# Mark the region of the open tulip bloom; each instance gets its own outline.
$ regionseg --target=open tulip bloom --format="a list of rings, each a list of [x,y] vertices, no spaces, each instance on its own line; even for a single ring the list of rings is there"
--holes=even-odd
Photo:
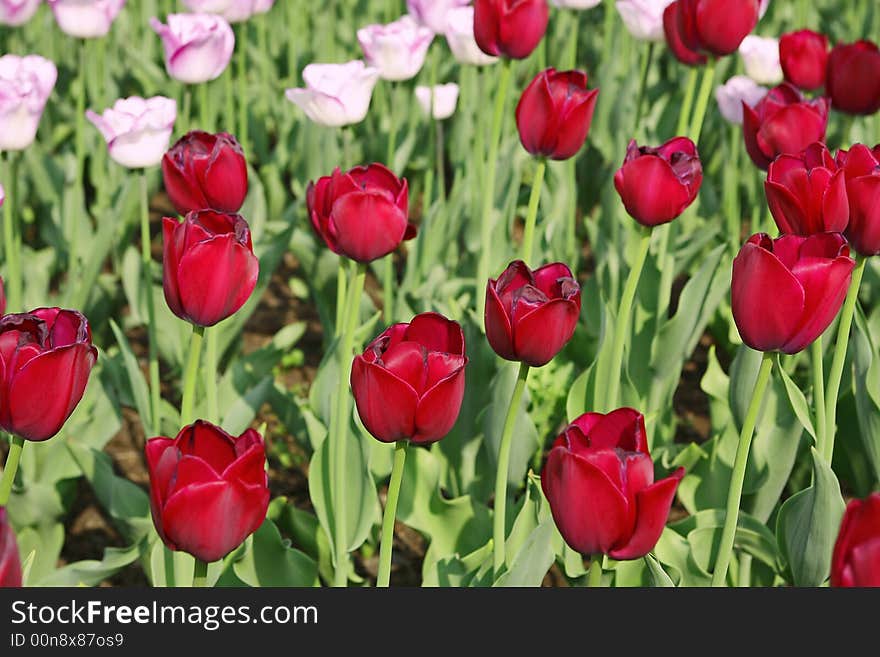
[[[161,37],[165,54],[166,70],[171,77],[186,84],[198,84],[213,80],[220,76],[229,64],[235,45],[235,38],[232,28],[223,18],[209,14],[170,14],[167,18],[167,25],[155,18],[150,19],[151,28]]]
[[[159,95],[148,99],[135,96],[116,101],[112,108],[107,109],[100,115],[88,109],[86,116],[99,130],[107,142],[110,157],[119,164],[130,169],[144,168],[157,165],[161,162],[169,143],[176,117],[176,101]]]
[[[385,80],[394,81],[408,80],[416,76],[424,64],[428,50],[435,36],[430,29],[420,26],[408,15],[394,22],[386,25],[369,25],[357,31],[357,38],[368,65],[378,69],[380,77]]]
[[[330,127],[339,127],[364,121],[369,107],[373,89],[380,75],[380,71],[373,67],[366,66],[363,61],[357,60],[342,64],[309,64],[303,71],[302,76],[306,86],[302,88],[295,88],[286,90],[286,98],[301,108],[309,119],[318,124]]]
[[[34,141],[43,111],[57,79],[57,69],[52,62],[38,55],[31,55],[23,57],[9,54],[0,57],[0,151],[16,151],[25,149]]]

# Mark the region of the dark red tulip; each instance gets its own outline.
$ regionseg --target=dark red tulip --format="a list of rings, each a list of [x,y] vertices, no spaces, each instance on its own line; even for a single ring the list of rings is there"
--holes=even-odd
[[[201,419],[180,431],[176,438],[156,437],[147,442],[145,450],[150,479],[150,495],[152,516],[158,534],[169,549],[184,551],[205,562],[217,561],[237,547],[262,524],[266,515],[269,499],[268,481],[265,469],[265,450],[262,436],[251,428],[237,438]]]
[[[532,53],[545,34],[549,16],[549,10],[546,0],[474,0],[474,34],[478,47],[488,55],[507,57],[513,59],[524,59]]]
[[[363,263],[372,261],[393,252],[402,241],[416,237],[416,226],[408,221],[408,188],[406,179],[400,179],[385,166],[375,163],[368,166],[360,166],[344,173],[337,167],[331,175],[322,177],[315,183],[310,183],[307,190],[307,205],[313,228],[333,252]]]
[[[832,556],[830,586],[835,587],[880,587],[880,492],[875,492],[864,499],[854,499],[847,505]]]
[[[736,51],[745,37],[752,31],[758,22],[760,4],[759,0],[678,0],[668,6],[664,12],[664,29],[668,43],[675,56],[684,63],[692,65],[704,63],[698,59],[700,55],[725,56]]]
[[[12,587],[17,588],[22,586],[22,571],[16,537],[8,520],[6,509],[0,506],[0,588],[7,588]]]
[[[845,176],[850,218],[845,234],[854,250],[865,256],[880,255],[880,144],[872,150],[861,144],[856,144],[848,151],[841,150],[838,154],[837,161],[842,168]]]
[[[678,468],[671,476],[654,482],[654,465],[648,449],[643,415],[632,408],[621,408],[607,414],[587,413],[574,420],[555,441],[541,476],[541,483],[555,522],[566,543],[573,549],[583,554],[605,554],[617,560],[640,559],[654,548],[665,526],[678,484],[684,474],[684,468]]]
[[[695,66],[704,65],[709,59],[697,49],[693,49],[685,42],[680,20],[684,21],[687,17],[681,14],[681,6],[679,2],[673,2],[665,8],[663,15],[663,25],[665,38],[668,46],[673,55],[682,63],[689,66]]]
[[[235,313],[248,300],[256,285],[260,265],[254,253],[250,231],[247,223],[241,215],[220,213],[210,210],[187,213],[183,222],[166,217],[163,222],[164,243],[163,248],[163,285],[166,301],[175,315],[198,326],[212,326]]]
[[[780,61],[786,81],[801,89],[810,91],[820,89],[825,85],[828,56],[828,38],[823,34],[806,29],[785,34],[779,40]]]
[[[812,143],[824,141],[828,121],[829,99],[824,97],[811,100],[806,100],[797,89],[788,83],[784,83],[769,91],[763,99],[753,108],[743,103],[743,132],[747,151],[755,165],[765,170],[778,155],[799,153]]]
[[[803,235],[825,232],[844,232],[849,220],[849,209],[843,168],[839,167],[823,143],[813,143],[799,155],[781,155],[770,164],[765,189],[770,211],[781,233]]]
[[[55,308],[40,308],[27,313],[5,315],[0,321],[0,429],[31,441],[47,440],[58,433],[83,396],[91,370],[97,359],[97,350],[91,343],[91,333],[86,318],[78,311]]]
[[[615,174],[614,185],[629,214],[642,225],[653,226],[669,222],[679,216],[696,198],[702,182],[702,167],[695,144],[687,137],[675,137],[658,147],[638,146],[635,140],[630,141],[623,165]]]
[[[787,354],[799,353],[824,332],[838,313],[846,295],[855,263],[849,256],[849,245],[840,233],[819,233],[809,236],[785,235],[774,240],[763,232],[750,237],[734,260],[732,278],[732,313],[743,342],[756,351],[780,351]]]
[[[232,135],[225,133],[212,134],[201,131],[191,131],[178,140],[163,157],[162,168],[165,189],[172,203],[182,216],[192,211],[208,209],[229,213],[238,212],[245,200],[248,189],[248,178],[247,167],[242,148]]]
[[[526,363],[533,367],[540,367],[552,360],[571,338],[576,327],[581,307],[580,288],[569,267],[561,263],[548,264],[532,272],[524,262],[518,260],[511,263],[497,280],[490,280],[486,289],[485,321],[486,336],[493,350],[504,359]]]
[[[850,114],[869,115],[880,110],[880,50],[874,42],[862,40],[851,44],[839,44],[833,48],[828,60],[827,81],[827,91],[834,109]]]
[[[406,439],[421,444],[438,441],[451,430],[457,419],[464,394],[466,357],[463,332],[459,324],[435,313],[424,313],[414,317],[411,322],[392,325],[368,345],[363,354],[354,359],[351,375],[351,385],[359,415],[365,427],[377,440],[388,443]]]
[[[537,75],[523,92],[516,110],[516,121],[522,145],[532,155],[561,161],[572,157],[584,144],[592,120],[598,89],[587,90],[587,75],[581,71],[557,71],[553,68],[548,68]]]

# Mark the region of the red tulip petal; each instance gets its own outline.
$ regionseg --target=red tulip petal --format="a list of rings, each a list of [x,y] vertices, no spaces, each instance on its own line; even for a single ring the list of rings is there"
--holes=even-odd
[[[388,349],[382,356],[382,365],[384,369],[413,388],[416,394],[420,394],[424,389],[427,374],[426,367],[426,350],[417,342],[404,341]]]
[[[190,455],[195,456],[202,460],[214,470],[219,476],[235,460],[236,456],[233,437],[218,427],[203,420],[198,420],[193,424],[183,429],[176,439],[176,445],[183,455]]]
[[[209,207],[209,204],[196,181],[188,179],[186,175],[174,162],[168,154],[163,157],[162,164],[163,180],[165,189],[172,203],[179,214],[184,215],[191,211]]]
[[[557,115],[548,81],[547,71],[543,71],[536,76],[523,92],[517,105],[515,115],[517,128],[523,148],[532,155],[549,155],[552,150],[557,130]]]
[[[177,463],[175,474],[175,478],[172,483],[174,491],[178,491],[187,486],[197,484],[209,483],[214,481],[218,481],[222,478],[211,465],[200,457],[191,455],[183,455]],[[169,490],[168,498],[174,493]]]
[[[583,99],[571,108],[563,117],[559,124],[555,147],[551,157],[556,160],[564,160],[573,156],[583,147],[590,129],[599,90],[595,88],[585,95]]]
[[[850,181],[847,186],[850,210],[850,220],[845,233],[856,251],[865,256],[880,254],[880,172],[871,176],[863,176]]]
[[[747,103],[743,102],[743,130],[744,140],[747,152],[755,165],[761,169],[766,170],[772,161],[772,153],[768,153],[763,150],[758,140],[758,132],[761,127],[761,122],[756,112]]]
[[[628,501],[632,503],[633,508],[635,508],[635,501],[638,494],[652,485],[654,481],[654,464],[650,457],[647,453],[631,453],[626,455],[624,461],[625,473],[625,482],[624,493]]]
[[[828,118],[820,115],[815,109],[804,103],[799,103],[783,107],[770,118],[762,122],[757,132],[757,142],[762,152],[774,155],[788,153],[799,153],[811,143],[824,140]]]
[[[680,0],[667,6],[663,14],[663,26],[667,44],[670,50],[677,59],[684,64],[692,66],[705,64],[707,60],[705,56],[686,44],[681,28],[682,13]]]
[[[775,222],[781,233],[805,235],[809,233],[806,214],[798,198],[783,185],[767,180],[764,185],[768,205]]]
[[[267,482],[265,449],[262,442],[253,445],[238,456],[234,462],[230,464],[222,474],[223,479],[230,482],[238,482],[251,486],[266,486]]]
[[[636,522],[634,531],[629,540],[607,553],[616,560],[629,560],[643,557],[654,548],[666,524],[674,496],[679,482],[684,475],[684,468],[679,468],[673,475],[654,484],[638,493],[636,497]]]
[[[211,208],[225,212],[233,213],[238,212],[245,200],[248,189],[248,175],[246,162],[242,154],[229,146],[216,148],[205,173],[205,180],[206,192]]]
[[[849,208],[844,171],[840,170],[833,174],[828,184],[822,201],[823,229],[827,232],[844,232],[849,222]]]
[[[599,416],[585,432],[589,439],[592,447],[605,448],[618,448],[626,451],[648,453],[644,415],[632,408],[624,407]]]
[[[489,55],[496,56],[500,55],[498,28],[499,20],[493,0],[475,0],[474,7],[474,21],[473,26],[475,39],[480,49],[485,53]]]
[[[151,498],[154,508],[161,508],[164,504],[170,484],[174,476],[179,458],[179,453],[173,439],[162,437],[158,437],[148,440],[145,446],[145,453],[149,474]]]
[[[679,216],[690,203],[691,199],[688,188],[679,181],[668,162],[658,156],[644,155],[624,165],[623,172],[621,197],[628,213],[638,222],[648,226],[652,226],[668,222]]]
[[[352,364],[351,384],[359,416],[370,434],[382,442],[391,442],[412,437],[415,433],[415,418],[419,400],[416,392],[411,386],[380,366],[366,362],[362,357],[357,356]]]
[[[756,26],[759,16],[759,0],[702,0],[696,6],[696,25],[700,41],[705,49],[719,56],[729,55],[737,50],[744,39]]]
[[[513,342],[512,329],[509,319],[495,288],[490,282],[486,289],[486,301],[484,315],[484,321],[487,340],[492,348],[498,355],[507,360],[516,361],[517,357]]]
[[[414,317],[405,331],[405,339],[418,343],[425,347],[427,351],[445,352],[460,355],[464,355],[464,337],[461,327],[458,323],[448,319],[437,313],[423,313]]]
[[[549,17],[549,10],[546,2],[519,2],[513,4],[499,22],[499,31],[498,38],[503,54],[514,59],[524,59],[532,53],[540,42],[545,33]]]
[[[577,304],[569,300],[557,299],[545,304],[522,318],[513,328],[513,340],[516,359],[525,362],[534,367],[540,367],[549,362],[565,345],[573,335],[578,321],[579,309]]]
[[[544,293],[549,299],[562,297],[559,281],[567,279],[574,279],[573,275],[569,267],[562,263],[552,263],[541,267],[533,272],[534,282],[534,286]]]
[[[342,253],[359,262],[368,262],[384,256],[395,250],[402,240],[408,224],[406,215],[391,201],[379,194],[356,192],[347,194],[337,199],[334,204],[330,222],[334,229],[338,245]]]
[[[415,432],[411,440],[416,443],[427,443],[442,439],[451,430],[457,420],[464,394],[465,386],[465,369],[466,359],[462,358],[462,364],[456,371],[439,382],[428,390],[419,401],[415,417]]]

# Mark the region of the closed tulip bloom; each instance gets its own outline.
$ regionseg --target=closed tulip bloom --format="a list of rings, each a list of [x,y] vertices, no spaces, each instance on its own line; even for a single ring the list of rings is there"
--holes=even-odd
[[[369,108],[372,92],[379,75],[378,69],[366,66],[363,61],[357,60],[342,64],[308,64],[302,74],[306,87],[287,89],[286,98],[303,109],[309,119],[321,125],[332,127],[339,127],[363,121]]]
[[[743,106],[743,127],[746,149],[755,165],[765,170],[778,155],[786,153],[791,154],[799,153],[812,143],[824,141],[828,120],[829,100],[824,97],[811,100],[805,99],[797,89],[788,83],[783,83],[769,91],[755,107]]]
[[[31,441],[44,441],[58,433],[83,396],[91,370],[97,359],[97,351],[91,341],[91,333],[86,318],[78,311],[55,308],[39,308],[28,313],[10,314],[0,318],[0,429]]]
[[[702,169],[696,145],[687,137],[676,137],[658,147],[638,146],[634,139],[630,142],[623,165],[615,174],[614,183],[627,211],[638,223],[649,227],[669,222],[678,217],[696,198],[702,182]]]
[[[250,297],[256,285],[259,271],[259,262],[253,251],[252,240],[248,224],[241,215],[219,213],[211,209],[188,213],[183,222],[167,217],[163,221],[163,287],[166,301],[170,309],[176,316],[195,325],[205,327],[212,326],[235,313]]]
[[[193,131],[186,134],[173,145],[162,159],[162,168],[165,190],[178,213],[184,215],[191,211],[209,209],[230,213],[237,212],[244,203],[248,190],[248,175],[246,161],[241,147],[233,135],[225,133],[212,134],[200,131]]]
[[[760,0],[678,0],[667,8],[677,23],[676,31],[687,49],[708,55],[721,56],[729,55],[737,50],[745,37],[753,30],[759,20]]]
[[[16,537],[9,521],[5,507],[0,507],[0,588],[17,588],[22,586],[22,571]]]
[[[324,176],[307,187],[307,205],[312,227],[333,252],[363,263],[371,262],[394,251],[402,241],[416,237],[416,227],[408,220],[408,187],[406,179],[399,178],[385,166],[375,163],[368,166],[360,166],[344,173],[337,167],[330,176]]]
[[[522,145],[528,152],[537,157],[546,157],[556,160],[568,159],[577,153],[585,142],[590,126],[599,89],[587,90],[587,75],[581,71],[557,71],[552,67],[538,74],[523,92],[516,110],[516,121]]]
[[[664,10],[670,5],[673,0],[616,0],[615,6],[630,34],[637,40],[659,42],[664,40],[663,18]]]
[[[809,30],[802,30],[785,34],[780,38],[779,47],[780,62],[786,81],[801,89],[810,91],[820,89],[825,85],[828,56],[828,39],[825,35]]]
[[[845,234],[854,250],[865,256],[880,255],[880,145],[876,146],[872,151],[862,144],[856,144],[848,151],[839,151],[837,158],[838,165],[842,167],[845,177],[850,216]]]
[[[544,36],[549,18],[549,10],[546,0],[475,0],[474,33],[477,44],[484,53],[494,56],[502,56],[512,59],[524,59],[533,52]]]
[[[779,39],[749,35],[744,38],[739,48],[739,53],[742,58],[747,76],[759,84],[772,85],[780,83],[783,79],[783,73],[780,62],[779,45]]]
[[[109,31],[117,15],[125,4],[125,0],[47,0],[53,12],[56,21],[60,29],[67,35],[78,38],[96,38],[105,36]]]
[[[152,517],[158,534],[169,549],[186,552],[205,562],[218,561],[237,547],[263,523],[268,508],[269,496],[264,440],[256,430],[249,429],[236,438],[215,425],[199,420],[180,431],[176,438],[156,437],[147,442],[145,452],[150,481],[150,497]]]
[[[543,366],[553,359],[574,334],[581,308],[581,290],[569,267],[561,263],[550,264],[533,271],[522,261],[518,260],[511,263],[497,280],[490,279],[486,288],[485,321],[486,336],[494,351],[505,360],[525,363],[533,367]]]
[[[496,63],[498,58],[484,53],[477,44],[474,34],[474,8],[470,6],[452,8],[447,15],[447,26],[444,34],[454,57],[459,63],[464,64],[481,66]]]
[[[52,62],[36,55],[21,57],[14,55],[5,55],[0,58],[0,151],[18,151],[27,148],[34,140],[44,108],[56,82],[57,70]]]
[[[14,26],[21,26],[32,18],[40,4],[41,0],[0,0],[0,25]]]
[[[670,51],[679,62],[688,66],[700,66],[705,64],[708,60],[707,56],[701,52],[690,36],[685,37],[684,22],[689,15],[683,14],[680,6],[681,2],[676,1],[668,5],[663,12],[663,27],[665,40]],[[688,26],[689,31],[693,31],[692,26]]]
[[[582,10],[593,8],[601,4],[602,0],[550,0],[551,4],[557,7],[562,8]]]
[[[351,385],[359,416],[367,430],[378,440],[386,443],[404,440],[419,444],[431,443],[440,440],[451,430],[457,419],[464,394],[466,357],[463,332],[459,324],[435,313],[425,313],[415,316],[409,324],[401,323],[391,326],[369,344],[363,353],[354,359],[351,374]]]
[[[855,499],[849,502],[842,520],[832,557],[830,583],[831,587],[880,587],[880,492],[875,492],[864,499]]]
[[[678,484],[684,474],[684,468],[678,468],[670,477],[654,482],[654,464],[649,453],[643,415],[632,408],[620,408],[607,414],[585,413],[573,421],[554,442],[541,476],[541,483],[555,522],[566,543],[580,554],[605,554],[617,560],[631,560],[643,557],[654,548],[665,526]]]
[[[753,108],[766,95],[769,90],[759,85],[751,78],[747,76],[734,76],[723,85],[716,87],[715,96],[720,113],[728,122],[739,125],[743,124],[743,103]]]
[[[427,27],[437,34],[443,34],[446,30],[451,12],[469,4],[471,0],[407,0],[407,11],[418,23]]]
[[[844,173],[823,143],[813,143],[799,155],[781,155],[770,164],[765,189],[770,210],[780,232],[785,234],[806,235],[825,232],[843,232],[849,222],[849,210]]]
[[[443,120],[452,116],[455,111],[459,94],[459,88],[457,84],[453,83],[433,86],[433,103],[432,100],[432,88],[425,86],[417,86],[415,90],[415,94],[420,107],[426,116],[432,116],[437,120]]]
[[[832,107],[846,113],[858,115],[870,115],[880,110],[880,50],[874,42],[862,40],[851,44],[840,44],[834,47],[828,59],[827,78],[827,93],[831,98]]]
[[[217,14],[230,23],[237,23],[246,21],[256,13],[263,13],[272,7],[274,0],[267,2],[259,0],[183,0],[183,4],[192,12]],[[269,6],[264,8],[265,4]]]
[[[86,116],[100,131],[107,142],[110,157],[119,164],[128,168],[143,168],[159,164],[167,150],[176,117],[176,101],[159,95],[148,99],[135,96],[116,101],[112,108],[106,109],[101,116],[90,110],[86,111]]]
[[[357,31],[357,37],[367,64],[378,69],[381,79],[393,81],[407,80],[416,76],[424,64],[428,49],[433,39],[433,32],[429,29],[421,26],[411,17],[407,15],[394,22],[384,25],[370,25]]]
[[[235,37],[231,27],[222,17],[209,14],[170,14],[167,19],[167,26],[154,17],[150,21],[151,28],[162,38],[165,55],[166,70],[171,77],[186,84],[198,84],[213,80],[220,76],[227,66],[234,50]]]
[[[849,256],[849,245],[840,233],[818,233],[810,236],[784,235],[774,240],[762,232],[750,237],[734,260],[731,291],[733,316],[743,342],[756,351],[778,351],[788,354],[798,353],[808,346],[825,331],[839,311],[846,295],[855,263]]]

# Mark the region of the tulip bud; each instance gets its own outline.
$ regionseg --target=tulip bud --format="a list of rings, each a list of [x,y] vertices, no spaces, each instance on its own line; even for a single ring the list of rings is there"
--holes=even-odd
[[[802,30],[785,34],[779,40],[779,51],[780,61],[786,81],[803,90],[810,91],[820,89],[825,85],[828,56],[828,40],[825,35],[809,30]]]
[[[848,151],[841,150],[837,156],[837,163],[843,170],[846,181],[846,187],[849,206],[849,222],[845,231],[846,236],[855,251],[867,257],[880,254],[880,145],[876,146],[872,151],[862,144],[856,144]]]
[[[810,236],[786,235],[774,240],[763,232],[750,237],[734,260],[731,290],[733,316],[743,342],[756,351],[778,351],[791,355],[802,351],[825,331],[839,311],[846,295],[855,263],[849,256],[849,245],[840,233],[818,233]]]
[[[581,291],[569,268],[561,263],[548,264],[532,272],[523,261],[516,260],[495,280],[490,279],[486,289],[485,320],[486,336],[493,350],[505,360],[523,362],[533,367],[540,367],[552,360],[571,338],[575,331],[581,308]]]
[[[454,83],[436,85],[432,88],[420,85],[415,88],[415,94],[420,107],[425,116],[432,117],[437,120],[444,120],[452,116],[455,111],[459,94],[459,86]]]
[[[36,55],[21,57],[14,55],[5,55],[0,58],[0,151],[20,151],[28,147],[34,140],[44,108],[56,82],[57,70],[52,62]]]
[[[86,111],[86,117],[100,130],[108,145],[108,150],[111,158],[122,166],[133,169],[154,166],[161,162],[168,145],[176,117],[176,101],[159,95],[148,99],[135,96],[116,101],[113,107],[105,110],[101,116],[90,110]]]
[[[549,454],[541,476],[541,483],[557,527],[568,545],[580,554],[605,554],[617,560],[631,560],[643,557],[654,548],[665,526],[678,484],[684,475],[684,468],[678,468],[670,477],[654,482],[654,466],[648,448],[643,414],[631,408],[621,408],[607,414],[585,413],[573,421],[556,440]]]
[[[651,41],[658,42],[664,40],[663,15],[665,10],[673,0],[616,0],[615,5],[627,29],[634,38],[641,41]]]
[[[165,189],[178,214],[184,215],[192,211],[207,209],[228,213],[236,213],[244,203],[248,189],[247,165],[241,147],[234,137],[226,133],[212,134],[200,131],[191,131],[175,143],[162,159],[162,169]]]
[[[739,47],[739,53],[743,60],[746,74],[757,83],[774,85],[783,81],[783,74],[780,62],[779,45],[779,39],[750,35],[745,37]]]
[[[198,84],[213,80],[220,76],[229,64],[235,45],[235,38],[232,28],[223,18],[209,14],[169,14],[166,25],[151,17],[150,24],[153,30],[161,37],[165,54],[166,70],[171,77],[186,84]]]
[[[663,13],[663,26],[666,43],[674,57],[680,62],[688,66],[698,66],[706,64],[708,60],[705,54],[699,51],[699,47],[690,36],[690,32],[686,34],[684,30],[684,20],[690,14],[684,14],[681,9],[681,3],[676,1],[666,7]],[[692,26],[688,28],[692,33]]]
[[[341,64],[308,64],[302,74],[306,86],[302,88],[286,89],[286,98],[303,109],[307,117],[314,122],[329,127],[337,127],[362,122],[366,116],[370,103],[373,89],[379,76],[379,71],[375,68],[366,66],[363,61],[357,60]]]
[[[423,66],[429,48],[433,39],[433,33],[430,29],[418,25],[412,17],[406,15],[396,21],[385,25],[374,24],[358,29],[357,38],[368,65],[378,69],[380,77],[385,80],[396,81],[408,80],[416,76]]]
[[[11,314],[0,317],[0,420],[0,429],[34,442],[47,440],[58,433],[83,396],[91,370],[97,359],[97,350],[91,343],[91,333],[86,318],[78,311],[55,308],[40,308],[27,313]]]
[[[114,20],[124,5],[126,0],[47,0],[59,27],[65,34],[78,38],[95,38],[107,35]]]
[[[0,588],[18,588],[22,586],[22,571],[16,537],[9,521],[5,507],[0,507]]]
[[[549,16],[549,10],[546,0],[474,0],[474,32],[477,43],[484,53],[494,56],[502,56],[514,59],[524,59],[533,52],[545,34]]]
[[[759,85],[748,76],[734,76],[724,84],[716,88],[715,95],[719,110],[723,117],[730,123],[739,125],[743,123],[743,103],[754,108],[767,93],[768,89]]]
[[[20,26],[24,24],[32,18],[40,4],[41,0],[0,0],[0,25],[5,25],[13,27]]]
[[[450,14],[454,11],[469,4],[470,0],[407,0],[407,11],[418,23],[427,27],[437,34],[442,34],[447,30]]]
[[[743,130],[746,149],[755,165],[765,170],[779,154],[798,154],[813,142],[824,142],[828,118],[829,100],[823,97],[807,101],[796,88],[786,82],[769,91],[755,107],[743,106]]]
[[[477,44],[474,35],[474,9],[471,5],[463,7],[456,7],[448,12],[445,36],[449,47],[454,57],[459,63],[480,66],[497,63],[498,59],[483,52]]]
[[[859,115],[870,115],[880,110],[880,50],[876,44],[870,41],[863,40],[850,44],[838,44],[832,51],[828,59],[827,80],[827,92],[831,99],[832,107],[842,112]]]
[[[702,169],[696,145],[687,137],[676,137],[655,148],[647,146],[639,147],[634,139],[630,142],[623,165],[615,174],[614,183],[627,211],[638,223],[649,227],[669,222],[678,217],[696,198],[702,182]]]
[[[557,71],[553,68],[548,68],[537,75],[523,92],[516,109],[516,121],[522,145],[528,152],[537,157],[546,157],[556,160],[568,159],[578,152],[586,140],[595,107],[598,89],[587,90],[587,75],[580,71]]]
[[[402,323],[393,325],[370,343],[362,354],[356,357],[353,362],[350,381],[359,415],[365,427],[379,441],[388,443],[403,440],[421,444],[438,441],[451,430],[457,419],[464,394],[466,357],[463,332],[459,324],[435,313],[418,314],[409,324]]]
[[[371,262],[394,251],[402,241],[416,237],[416,226],[408,221],[408,187],[406,179],[400,179],[384,165],[374,163],[368,166],[360,166],[344,173],[337,167],[330,176],[325,176],[307,187],[307,206],[313,228],[333,252],[363,263]]]
[[[248,300],[256,285],[260,265],[254,253],[249,226],[241,215],[220,213],[209,209],[187,213],[183,222],[167,217],[163,219],[163,287],[166,301],[170,309],[176,316],[197,326],[212,326],[235,313]]]
[[[835,587],[880,587],[880,492],[875,492],[864,499],[855,499],[849,502],[843,517],[833,553],[831,568],[830,586]]]
[[[186,552],[205,562],[217,561],[228,554],[259,528],[265,518],[269,500],[268,480],[265,470],[265,450],[262,435],[250,428],[236,439],[215,425],[199,420],[180,431],[176,438],[156,437],[146,442],[145,453],[150,479],[150,496],[152,516],[157,532],[169,549]]]
[[[753,30],[759,20],[760,0],[678,0],[667,7],[664,13],[664,29],[670,46],[677,58],[688,64],[703,63],[696,60],[695,54],[722,56],[731,54],[737,50],[745,37]]]

